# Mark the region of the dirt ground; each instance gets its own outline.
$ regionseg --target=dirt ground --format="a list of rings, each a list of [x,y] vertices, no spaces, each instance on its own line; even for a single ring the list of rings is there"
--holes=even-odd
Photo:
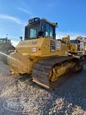
[[[60,86],[60,87],[53,91],[49,91],[39,86],[32,82],[31,77],[32,76],[21,76],[23,77],[9,75],[9,67],[0,62],[0,115],[86,115],[86,64],[84,64],[84,68],[83,68],[82,72],[76,73],[77,74],[72,74],[69,76],[73,76]]]

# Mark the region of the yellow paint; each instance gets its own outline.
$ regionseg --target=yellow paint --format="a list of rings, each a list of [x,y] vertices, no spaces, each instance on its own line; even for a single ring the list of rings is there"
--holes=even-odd
[[[8,62],[10,66],[11,70],[11,73],[16,74],[21,73],[19,74],[30,73],[32,72],[32,69],[35,63],[39,60],[46,59],[51,57],[60,56],[67,56],[68,54],[68,49],[66,44],[63,44],[59,41],[53,39],[47,38],[38,38],[40,39],[36,39],[30,40],[20,41],[16,48],[16,52],[12,53],[11,56],[12,57],[14,58],[8,58]],[[55,43],[54,44],[54,49],[55,47],[54,51],[53,48],[52,50],[53,44],[51,46],[51,42]]]
[[[68,49],[69,52],[72,53],[77,53],[78,47],[76,43],[71,43],[70,40],[70,36],[68,35],[69,36],[62,37],[62,40],[66,42]]]
[[[49,80],[53,82],[57,80],[60,76],[68,72],[69,70],[69,68],[75,67],[73,66],[77,63],[75,63],[71,61],[72,62],[66,62],[60,65],[58,65],[54,67],[53,68],[50,72],[49,76]]]

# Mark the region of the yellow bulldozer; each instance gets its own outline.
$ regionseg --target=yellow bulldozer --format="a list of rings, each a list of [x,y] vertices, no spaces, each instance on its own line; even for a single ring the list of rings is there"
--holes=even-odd
[[[25,35],[24,40],[21,40],[16,47],[16,48],[15,52],[11,53],[10,56],[7,57],[7,62],[10,68],[10,73],[13,74],[32,74],[32,76],[33,82],[34,82],[46,88],[51,89],[55,89],[67,79],[71,76],[64,75],[67,74],[69,72],[74,72],[82,70],[82,65],[80,65],[80,59],[72,56],[73,55],[69,55],[69,50],[68,45],[64,42],[57,40],[56,39],[56,35],[55,30],[56,32],[57,23],[53,23],[44,18],[41,19],[37,17],[29,20],[28,23],[25,27]],[[70,51],[71,53],[71,50]]]
[[[79,36],[75,39],[78,40],[80,43],[80,52],[81,52],[86,55],[86,37]]]
[[[62,37],[62,41],[64,41],[67,45],[70,53],[75,54],[81,54],[86,55],[86,37],[79,36],[75,39],[72,39],[71,41],[70,36],[69,34],[68,36]]]
[[[63,37],[62,38],[62,42],[63,40],[66,44],[68,48],[68,52],[71,54],[77,54],[78,48],[78,44],[74,41],[73,43],[71,39],[70,41],[70,35],[67,36]]]

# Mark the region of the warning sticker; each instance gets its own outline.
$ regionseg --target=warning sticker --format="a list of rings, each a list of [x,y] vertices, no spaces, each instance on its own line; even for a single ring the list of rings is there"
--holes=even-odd
[[[32,51],[35,52],[36,52],[36,48],[32,48]]]
[[[60,48],[60,44],[56,44],[56,48]]]

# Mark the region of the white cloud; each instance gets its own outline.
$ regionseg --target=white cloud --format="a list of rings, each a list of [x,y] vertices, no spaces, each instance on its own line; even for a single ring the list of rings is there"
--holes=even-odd
[[[17,36],[8,36],[8,40],[9,38],[11,40],[11,44],[16,47],[17,45],[20,41],[19,37]],[[16,40],[14,40],[15,38]],[[18,39],[19,40],[17,40],[17,39]]]
[[[57,32],[56,35],[56,39],[62,39],[62,37],[69,35],[70,35],[70,39],[76,39],[76,37],[81,36],[86,37],[86,34],[79,33],[67,32]]]
[[[6,14],[4,15],[5,14],[0,14],[0,18],[3,19],[9,20],[14,22],[18,24],[24,24],[26,23],[17,17],[14,17]]]
[[[20,41],[11,40],[12,45],[16,47],[19,42]]]
[[[33,13],[23,8],[19,7],[18,9],[28,14],[33,15]]]

